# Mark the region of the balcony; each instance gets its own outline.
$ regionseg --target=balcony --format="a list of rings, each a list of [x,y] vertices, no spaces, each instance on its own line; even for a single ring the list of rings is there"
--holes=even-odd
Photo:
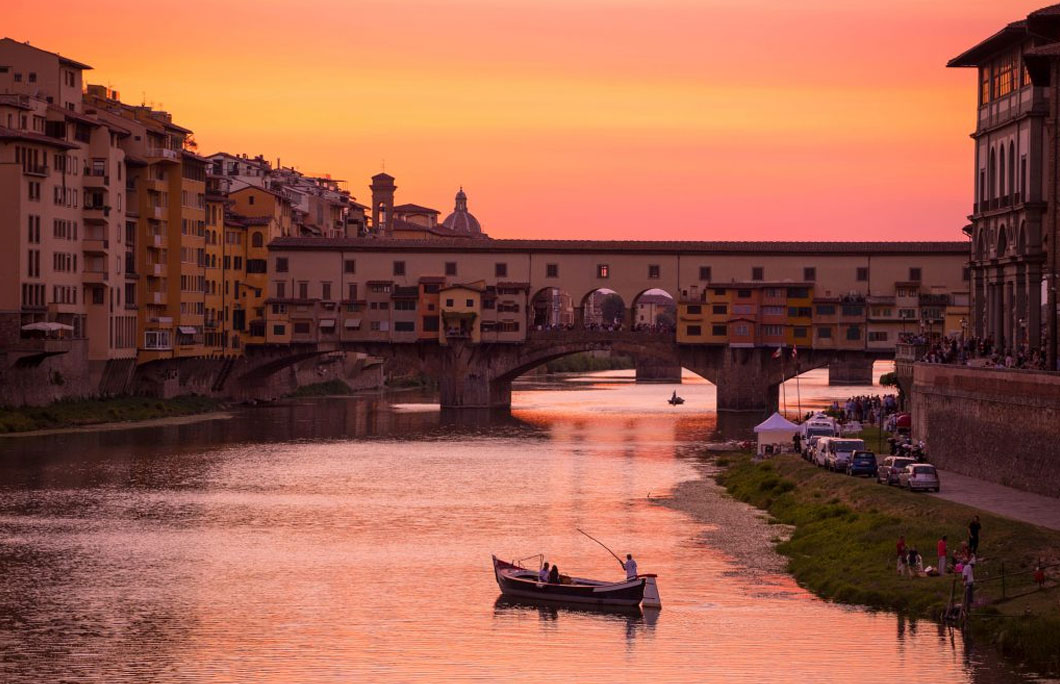
[[[153,277],[167,277],[167,268],[166,264],[157,263],[149,266],[150,270],[149,275]]]
[[[83,182],[84,186],[89,187],[100,187],[105,188],[110,186],[110,176],[108,175],[97,173],[93,173],[86,169]]]
[[[166,218],[167,213],[166,208],[159,206],[154,206],[148,214],[149,218],[152,218],[158,220],[162,220]]]
[[[85,238],[82,244],[83,252],[87,254],[100,254],[105,255],[109,249],[109,240],[100,238]]]
[[[23,170],[25,175],[40,177],[48,177],[50,172],[48,165],[24,165]]]
[[[158,234],[152,235],[150,246],[157,248],[165,248],[167,245],[167,241],[165,236]]]
[[[87,270],[83,272],[83,282],[87,284],[106,284],[109,280],[109,272],[104,271]]]
[[[159,147],[151,147],[146,149],[146,156],[150,159],[159,159],[177,162],[180,157],[180,153],[176,150]]]
[[[21,338],[10,347],[11,351],[19,353],[37,354],[45,356],[60,354],[69,352],[74,344],[74,339],[60,339],[40,337],[33,338]]]
[[[86,205],[83,210],[83,217],[86,222],[98,222],[102,223],[107,221],[109,217],[111,208],[105,205]]]
[[[149,293],[150,297],[149,302],[155,305],[167,305],[167,297],[165,292],[159,291]]]

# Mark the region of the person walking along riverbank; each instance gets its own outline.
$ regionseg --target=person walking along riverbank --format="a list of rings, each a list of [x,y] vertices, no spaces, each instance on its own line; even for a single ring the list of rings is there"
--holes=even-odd
[[[938,572],[940,576],[946,574],[947,562],[947,535],[944,535],[937,541]]]

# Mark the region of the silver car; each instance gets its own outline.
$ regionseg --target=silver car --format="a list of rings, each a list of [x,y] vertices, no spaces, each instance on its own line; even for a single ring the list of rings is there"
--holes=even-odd
[[[906,466],[903,470],[899,472],[899,486],[911,490],[909,491],[922,490],[938,492],[940,489],[940,480],[936,469],[933,465],[918,463]]]

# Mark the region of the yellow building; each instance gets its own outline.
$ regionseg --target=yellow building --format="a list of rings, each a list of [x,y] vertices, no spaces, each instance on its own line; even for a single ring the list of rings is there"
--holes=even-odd
[[[241,344],[262,344],[266,343],[267,321],[265,303],[268,297],[267,246],[273,239],[290,235],[292,222],[291,203],[281,194],[261,187],[249,186],[231,192],[228,196],[231,203],[231,212],[240,219],[245,233],[238,265],[234,254],[231,267],[242,274],[237,287],[233,287],[233,302],[237,309],[244,312],[245,322],[241,328]]]
[[[439,344],[448,345],[453,340],[466,340],[477,344],[481,339],[481,315],[482,297],[485,287],[484,280],[469,284],[455,285],[441,288],[439,295],[441,318],[441,329],[439,335]]]

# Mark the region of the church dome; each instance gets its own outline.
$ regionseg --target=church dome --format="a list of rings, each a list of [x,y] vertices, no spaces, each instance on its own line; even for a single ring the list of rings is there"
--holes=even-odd
[[[460,235],[481,236],[482,232],[479,221],[467,210],[467,197],[462,188],[456,194],[454,211],[446,217],[442,224],[446,228],[451,231]]]

